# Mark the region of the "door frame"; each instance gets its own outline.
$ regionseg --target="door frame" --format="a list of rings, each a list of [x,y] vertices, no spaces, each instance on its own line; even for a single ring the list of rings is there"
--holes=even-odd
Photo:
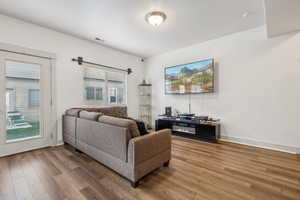
[[[50,64],[50,86],[49,84],[50,90],[50,113],[48,126],[49,126],[51,142],[50,140],[50,146],[56,146],[58,141],[57,140],[57,119],[56,121],[57,115],[57,111],[56,90],[56,75],[55,77],[56,71],[55,67],[56,61],[56,54],[28,48],[18,46],[9,44],[3,43],[0,42],[0,52],[5,52],[34,57],[45,59],[48,59]],[[0,152],[0,157],[5,156],[10,154],[4,152]],[[31,148],[27,149],[25,151],[29,151],[35,148],[29,149]],[[5,145],[1,143],[0,145]],[[17,153],[21,153],[19,152],[14,152]]]

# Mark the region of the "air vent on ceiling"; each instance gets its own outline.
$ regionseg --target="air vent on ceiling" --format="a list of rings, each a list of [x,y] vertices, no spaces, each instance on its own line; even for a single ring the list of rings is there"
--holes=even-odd
[[[95,40],[100,42],[104,42],[104,39],[97,37],[96,36]]]

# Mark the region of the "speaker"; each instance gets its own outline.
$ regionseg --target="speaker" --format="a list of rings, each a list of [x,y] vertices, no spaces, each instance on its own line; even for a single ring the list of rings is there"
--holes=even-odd
[[[172,107],[165,107],[165,112],[166,116],[171,117],[172,115]]]

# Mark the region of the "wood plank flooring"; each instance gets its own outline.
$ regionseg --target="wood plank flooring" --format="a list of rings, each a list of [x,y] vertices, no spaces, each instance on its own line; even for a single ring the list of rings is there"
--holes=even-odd
[[[286,199],[300,200],[300,161],[299,156],[286,153],[225,142],[221,142],[217,144],[211,144],[173,136],[172,145],[172,159],[169,168],[162,168],[145,177],[137,189],[133,189],[127,181],[114,172],[85,155],[75,152],[70,146],[64,146],[52,148],[47,148],[6,157],[0,159],[0,200],[90,200],[102,199],[115,200],[123,199],[134,200],[152,200],[159,199],[168,200],[177,199],[200,200],[221,199],[238,200],[259,199],[266,200],[273,199],[277,200]]]

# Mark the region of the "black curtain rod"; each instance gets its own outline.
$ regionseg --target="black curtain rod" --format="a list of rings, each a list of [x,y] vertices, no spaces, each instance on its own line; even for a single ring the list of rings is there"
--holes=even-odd
[[[83,57],[79,57],[76,59],[77,58],[72,58],[72,61],[77,62],[78,62],[78,65],[82,65],[83,63],[93,65],[102,67],[111,69],[121,71],[128,72],[126,73],[130,74],[132,73],[132,69],[130,68],[127,69],[127,70],[114,67],[104,65],[90,62],[86,61],[83,60]]]

